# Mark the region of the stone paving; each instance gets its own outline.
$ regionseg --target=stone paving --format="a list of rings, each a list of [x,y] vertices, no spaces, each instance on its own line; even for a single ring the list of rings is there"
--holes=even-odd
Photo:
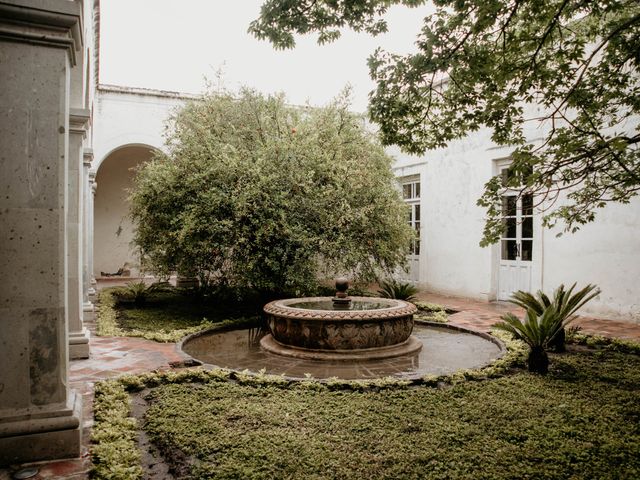
[[[448,296],[425,292],[421,292],[418,296],[419,300],[440,304],[459,312],[449,316],[450,323],[485,332],[490,330],[492,325],[498,321],[500,316],[507,312],[512,312],[520,316],[523,311],[518,307],[507,302],[493,302],[489,303],[466,298]],[[600,335],[631,340],[640,341],[640,324],[622,321],[584,317],[578,317],[573,324],[579,325],[584,333]]]
[[[178,365],[189,358],[178,350],[176,344],[164,344],[138,338],[120,337],[96,337],[95,326],[92,315],[88,315],[87,325],[92,334],[90,342],[90,359],[70,361],[70,387],[83,395],[84,406],[83,445],[81,457],[76,459],[34,464],[40,471],[33,479],[61,479],[74,480],[87,479],[90,466],[89,443],[93,417],[92,411],[93,391],[95,382],[125,374],[133,374],[157,370],[172,369],[172,365]],[[504,312],[522,313],[517,307],[505,302],[495,302],[489,303],[466,298],[452,297],[424,292],[417,295],[420,300],[441,304],[458,312],[449,317],[450,323],[481,331],[488,331]],[[581,326],[583,332],[640,341],[640,325],[628,322],[579,317],[575,323]],[[0,480],[10,480],[12,473],[25,465],[9,469],[0,469]]]

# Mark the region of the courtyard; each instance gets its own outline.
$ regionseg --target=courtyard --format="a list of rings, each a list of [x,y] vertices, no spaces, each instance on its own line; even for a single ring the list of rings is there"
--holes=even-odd
[[[0,0],[0,263],[6,274],[0,292],[0,480],[35,479],[362,479],[493,479],[640,478],[640,85],[640,9],[634,2],[518,1],[251,0],[221,3],[129,0]]]
[[[84,395],[85,423],[81,458],[36,464],[41,479],[136,478],[137,467],[145,478],[278,478],[285,473],[291,478],[326,478],[328,470],[341,478],[426,478],[463,478],[540,478],[568,478],[633,477],[638,468],[632,460],[638,450],[638,432],[631,421],[627,430],[620,424],[638,413],[637,347],[634,354],[572,346],[569,353],[554,356],[552,373],[545,379],[524,372],[522,365],[501,376],[444,385],[426,384],[410,386],[395,382],[371,386],[345,381],[333,386],[313,386],[314,379],[285,385],[276,377],[266,381],[251,375],[243,377],[192,366],[193,359],[180,350],[176,342],[163,343],[139,337],[96,335],[96,318],[87,322],[91,332],[91,358],[70,362],[70,385]],[[125,416],[134,415],[145,434],[129,446],[140,452],[129,459],[102,457],[115,463],[101,465],[92,454],[94,425],[118,414],[113,404],[97,421],[93,415],[95,390],[103,381],[125,377],[131,393]],[[420,292],[416,300],[445,306],[452,311],[448,323],[487,333],[506,311],[519,311],[508,303],[491,303]],[[581,317],[576,321],[584,335],[602,336],[640,343],[640,327],[629,323]],[[154,394],[152,420],[145,421],[144,414],[150,406],[142,397]],[[124,280],[106,279],[99,282],[99,290],[123,284]],[[348,445],[349,457],[343,457],[335,444]],[[219,416],[236,419],[237,425],[220,423]],[[191,458],[206,459],[195,471]],[[225,452],[211,465],[211,452]],[[260,431],[252,439],[246,436],[257,427]],[[8,479],[16,469],[2,470]],[[195,421],[202,429],[189,432]]]

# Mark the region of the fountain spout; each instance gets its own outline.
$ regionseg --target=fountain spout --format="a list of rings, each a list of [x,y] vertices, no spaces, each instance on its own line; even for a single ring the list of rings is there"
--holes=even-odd
[[[346,293],[349,287],[348,279],[344,277],[336,278],[335,287],[336,285],[336,292],[335,297],[332,298],[333,308],[335,310],[349,310],[351,305],[351,299]]]

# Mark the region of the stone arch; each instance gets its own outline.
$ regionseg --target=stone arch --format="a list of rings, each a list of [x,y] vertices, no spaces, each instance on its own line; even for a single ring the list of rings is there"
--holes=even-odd
[[[92,168],[98,172],[103,162],[109,158],[113,153],[124,148],[133,147],[143,147],[151,150],[155,152],[160,152],[167,153],[164,145],[161,141],[161,137],[148,134],[135,133],[130,135],[121,135],[114,137],[108,141],[94,148],[94,154],[96,159]]]
[[[139,276],[139,260],[131,243],[133,238],[134,228],[132,223],[128,216],[129,208],[128,191],[132,186],[136,168],[150,160],[158,148],[144,143],[129,143],[112,149],[98,163],[95,181],[97,185],[94,200],[93,270],[96,277],[102,276],[101,272],[114,273],[128,264],[131,276]]]

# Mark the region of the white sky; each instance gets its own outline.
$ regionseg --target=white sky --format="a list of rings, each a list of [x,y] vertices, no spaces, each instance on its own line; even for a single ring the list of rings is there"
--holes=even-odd
[[[388,12],[389,33],[377,37],[345,31],[338,41],[322,46],[316,45],[315,36],[299,37],[295,50],[275,51],[267,41],[259,41],[247,33],[249,23],[258,16],[262,0],[102,0],[100,6],[101,34],[100,83],[198,93],[205,89],[205,76],[215,83],[217,69],[224,70],[224,88],[233,91],[244,85],[266,93],[284,91],[290,103],[322,105],[338,94],[348,82],[353,88],[353,109],[360,112],[366,110],[368,93],[374,86],[369,77],[366,59],[378,46],[395,53],[406,54],[414,49],[414,42],[427,10],[395,7]]]

